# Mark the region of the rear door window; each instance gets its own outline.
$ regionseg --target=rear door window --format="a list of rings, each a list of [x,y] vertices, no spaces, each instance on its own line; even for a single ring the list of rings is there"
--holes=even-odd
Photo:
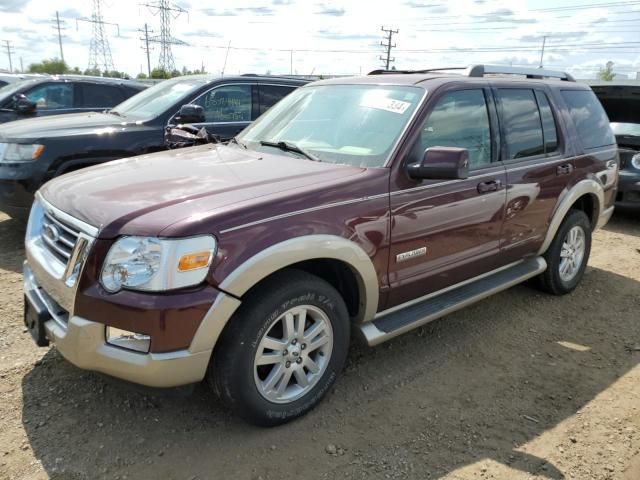
[[[611,129],[608,118],[602,106],[594,93],[590,90],[562,90],[561,94],[569,110],[570,115],[575,125],[579,137],[584,148],[593,148],[611,145],[615,144],[615,138]]]
[[[271,85],[259,85],[259,110],[258,115],[263,113],[295,89],[293,86]]]
[[[503,160],[509,160],[518,159],[545,154],[543,132],[540,114],[533,90],[529,89],[497,89],[497,96],[501,114],[504,140],[503,151]]]
[[[50,83],[37,86],[24,94],[31,101],[35,102],[39,110],[47,110],[66,109],[73,108],[74,104],[74,85],[70,83]]]
[[[545,149],[545,154],[551,154],[557,151],[559,146],[558,139],[558,131],[554,116],[548,99],[546,94],[540,91],[536,91],[535,94],[540,112],[542,124]]]
[[[114,86],[88,83],[80,83],[79,85],[82,91],[82,105],[78,105],[83,108],[108,107],[112,107],[120,103],[125,99],[119,87]]]
[[[191,103],[202,106],[204,110],[206,123],[251,122],[252,100],[252,87],[248,84],[239,84],[235,85],[228,85],[215,88],[204,94]]]

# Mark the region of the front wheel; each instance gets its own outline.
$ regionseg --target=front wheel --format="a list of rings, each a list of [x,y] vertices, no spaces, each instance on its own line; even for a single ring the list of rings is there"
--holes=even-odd
[[[219,341],[208,376],[210,382],[223,401],[241,416],[253,423],[268,426],[279,425],[304,414],[315,406],[335,381],[345,362],[348,349],[350,328],[347,308],[339,293],[328,283],[319,278],[301,271],[291,270],[277,274],[265,285],[249,295]]]
[[[546,271],[540,277],[540,283],[543,290],[556,295],[568,294],[576,288],[583,276],[589,258],[591,246],[591,224],[586,214],[578,210],[570,210],[558,230],[549,248],[544,256],[548,266]]]

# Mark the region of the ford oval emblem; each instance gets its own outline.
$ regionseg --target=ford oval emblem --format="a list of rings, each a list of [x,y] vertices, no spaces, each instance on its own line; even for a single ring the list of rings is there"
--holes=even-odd
[[[49,224],[44,227],[43,234],[51,241],[55,243],[60,239],[60,232],[58,228],[54,225]]]

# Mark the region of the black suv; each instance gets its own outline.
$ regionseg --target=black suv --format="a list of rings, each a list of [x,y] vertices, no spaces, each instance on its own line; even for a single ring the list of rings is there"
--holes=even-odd
[[[611,122],[611,126],[618,144],[621,164],[618,190],[616,201],[618,207],[640,211],[640,82],[634,81],[615,81],[611,82],[590,82],[593,90],[602,104]]]
[[[256,76],[219,77],[208,75],[180,77],[164,81],[132,97],[109,111],[56,116],[13,122],[4,126],[0,132],[0,209],[13,216],[25,216],[32,202],[33,193],[47,180],[73,170],[115,159],[148,153],[165,149],[166,126],[183,123],[206,128],[208,132],[224,140],[232,138],[270,107],[296,88],[305,84],[307,80],[278,77]]]
[[[147,85],[133,81],[120,79],[97,77],[64,75],[62,76],[43,76],[26,79],[9,83],[0,89],[0,123],[31,118],[37,116],[52,115],[91,111],[100,111],[114,106],[145,89]]]

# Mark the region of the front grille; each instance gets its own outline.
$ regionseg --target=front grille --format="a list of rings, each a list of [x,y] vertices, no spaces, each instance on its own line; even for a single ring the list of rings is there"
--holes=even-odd
[[[62,262],[66,264],[69,260],[80,233],[77,229],[55,217],[53,214],[45,211],[42,222],[41,237],[46,248]]]

